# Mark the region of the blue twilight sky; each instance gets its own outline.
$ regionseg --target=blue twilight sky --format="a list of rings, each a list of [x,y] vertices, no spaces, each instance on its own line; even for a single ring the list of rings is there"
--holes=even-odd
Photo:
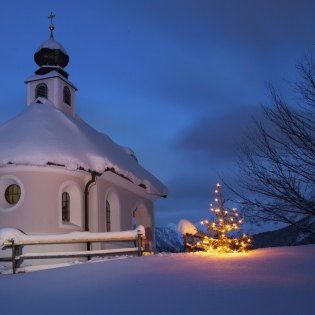
[[[169,187],[169,198],[157,201],[156,216],[157,225],[176,223],[183,217],[196,222],[208,215],[208,207],[214,184],[223,176],[233,177],[235,170],[233,163],[235,144],[241,139],[243,131],[251,128],[250,115],[259,116],[259,105],[268,101],[266,83],[270,81],[280,88],[286,89],[287,80],[296,78],[295,64],[307,53],[314,51],[315,37],[315,1],[299,0],[230,1],[198,0],[193,1],[181,0],[101,0],[73,1],[18,0],[0,2],[0,66],[2,77],[0,89],[0,124],[22,111],[26,105],[26,90],[23,81],[37,69],[32,56],[40,44],[49,37],[49,21],[47,17],[51,11],[55,12],[55,37],[65,48],[70,56],[70,62],[66,69],[70,79],[78,88],[76,103],[78,114],[95,128],[110,135],[113,140],[134,150],[141,164]]]

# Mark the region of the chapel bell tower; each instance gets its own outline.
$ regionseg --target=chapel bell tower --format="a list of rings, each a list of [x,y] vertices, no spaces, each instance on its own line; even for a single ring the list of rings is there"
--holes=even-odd
[[[69,56],[63,46],[54,39],[54,30],[53,19],[55,16],[52,12],[48,18],[52,21],[51,22],[49,27],[50,31],[50,35],[49,39],[42,43],[35,53],[34,55],[34,59],[39,68],[35,73],[24,82],[27,84],[27,106],[34,102],[43,103],[47,100],[54,104],[58,109],[68,114],[73,116],[75,112],[75,93],[77,89],[68,79],[68,74],[64,69],[67,65],[69,61]]]

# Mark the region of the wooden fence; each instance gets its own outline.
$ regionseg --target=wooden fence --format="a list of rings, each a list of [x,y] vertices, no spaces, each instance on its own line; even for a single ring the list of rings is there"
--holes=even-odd
[[[16,241],[13,239],[8,240],[3,243],[3,248],[12,248],[12,253],[11,257],[0,257],[0,261],[8,262],[12,262],[12,270],[13,274],[17,273],[22,260],[31,259],[44,259],[63,258],[86,257],[89,259],[96,256],[103,256],[112,254],[135,253],[142,257],[143,250],[142,245],[142,241],[145,236],[141,229],[137,229],[137,233],[135,236],[127,235],[128,236],[121,235],[125,232],[110,232],[111,236],[99,237],[100,233],[93,233],[89,233],[89,237],[84,238],[76,237],[69,239],[58,238],[58,234],[54,235],[55,238],[44,239],[40,239],[40,235],[36,241],[36,237],[32,236],[32,240],[20,240]],[[87,243],[87,250],[83,251],[44,252],[34,253],[23,253],[24,246],[47,245],[73,244],[76,243]],[[130,247],[113,249],[91,250],[91,243],[120,242],[122,241],[134,241],[136,247]],[[105,232],[100,234],[106,234]]]
[[[184,241],[184,251],[187,252],[195,252],[196,249],[198,249],[198,241],[203,239],[203,236],[199,234],[198,233],[194,235],[187,233],[183,235]]]

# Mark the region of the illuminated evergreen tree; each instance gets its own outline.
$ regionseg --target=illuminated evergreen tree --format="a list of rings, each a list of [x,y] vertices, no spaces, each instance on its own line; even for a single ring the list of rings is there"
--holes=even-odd
[[[251,237],[245,234],[238,235],[241,229],[240,227],[243,223],[243,219],[239,215],[236,208],[232,208],[231,210],[225,208],[221,192],[221,188],[220,184],[216,184],[214,203],[210,205],[210,210],[215,217],[215,221],[204,220],[200,223],[207,226],[208,233],[204,233],[203,238],[197,243],[198,247],[206,251],[210,252],[214,251],[220,253],[245,252],[251,244]]]

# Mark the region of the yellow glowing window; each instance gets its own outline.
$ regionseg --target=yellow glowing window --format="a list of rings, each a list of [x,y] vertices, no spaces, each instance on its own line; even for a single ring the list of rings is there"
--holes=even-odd
[[[17,204],[20,198],[21,194],[21,190],[19,185],[15,184],[12,184],[8,186],[5,191],[5,198],[8,203],[12,205]]]

